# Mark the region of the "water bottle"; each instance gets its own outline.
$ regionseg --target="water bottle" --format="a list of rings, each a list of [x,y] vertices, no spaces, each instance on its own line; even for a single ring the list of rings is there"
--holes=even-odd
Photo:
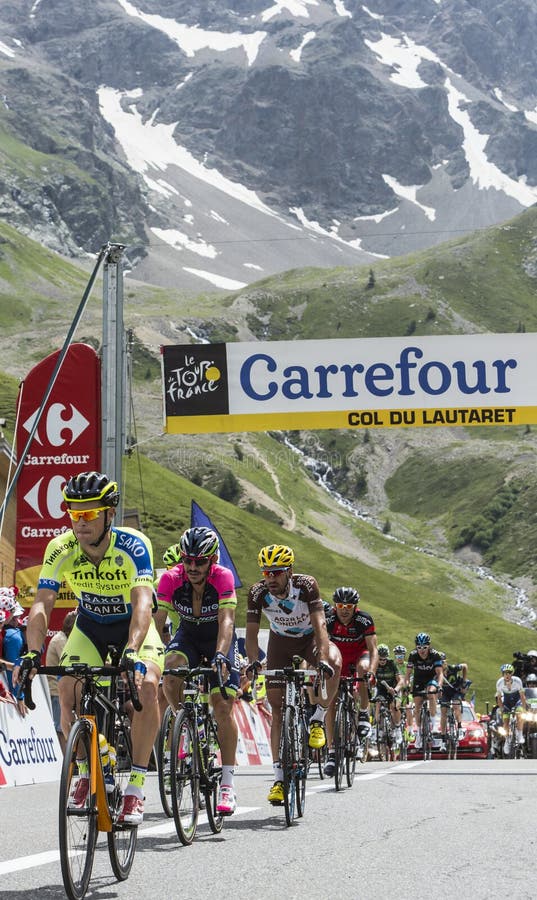
[[[105,784],[106,792],[111,793],[114,791],[115,785],[113,770],[116,764],[116,755],[115,748],[111,745],[109,745],[104,735],[99,734],[99,746]]]

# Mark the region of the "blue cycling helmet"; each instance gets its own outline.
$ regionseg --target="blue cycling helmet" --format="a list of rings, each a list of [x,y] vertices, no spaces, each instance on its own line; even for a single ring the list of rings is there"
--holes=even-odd
[[[416,647],[424,647],[430,645],[431,640],[429,633],[421,632],[416,635],[415,641]]]

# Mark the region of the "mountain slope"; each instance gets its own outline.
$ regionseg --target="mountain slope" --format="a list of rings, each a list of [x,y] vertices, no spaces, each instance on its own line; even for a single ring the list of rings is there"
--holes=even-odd
[[[0,179],[5,191],[0,213],[55,249],[94,251],[108,237],[126,242],[139,280],[192,290],[208,284],[230,290],[291,267],[350,265],[374,260],[376,256],[398,256],[509,218],[537,200],[537,98],[534,79],[536,10],[532,0],[416,0],[412,4],[383,0],[366,5],[353,0],[296,0],[272,4],[258,0],[187,2],[175,0],[96,0],[89,8],[63,0],[5,2],[0,19],[0,123],[6,144],[17,142],[31,152],[0,153]]]

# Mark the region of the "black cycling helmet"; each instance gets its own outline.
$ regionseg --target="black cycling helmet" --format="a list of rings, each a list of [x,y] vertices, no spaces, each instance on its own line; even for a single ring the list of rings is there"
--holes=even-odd
[[[68,505],[91,501],[99,501],[104,506],[117,507],[120,499],[120,493],[116,482],[110,480],[106,474],[93,471],[80,473],[69,478],[63,489],[62,494],[64,499]]]
[[[332,598],[334,603],[352,604],[357,605],[360,599],[359,591],[351,587],[340,587],[335,590]]]
[[[179,545],[181,556],[208,557],[218,554],[219,540],[217,534],[210,528],[203,526],[198,526],[187,529],[182,535],[180,539]]]
[[[421,632],[416,635],[415,641],[416,647],[424,647],[430,645],[431,641],[429,633]]]

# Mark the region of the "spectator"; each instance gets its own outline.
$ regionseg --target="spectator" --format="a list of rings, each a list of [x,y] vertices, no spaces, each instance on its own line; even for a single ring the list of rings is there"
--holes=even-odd
[[[53,636],[48,645],[46,653],[46,666],[58,666],[67,639],[73,628],[76,618],[76,609],[68,611],[65,616],[60,630]],[[61,711],[58,687],[58,678],[55,676],[47,676],[52,706],[52,712],[55,728],[63,754],[65,752],[66,740],[61,727]]]
[[[25,651],[25,639],[23,630],[18,619],[23,615],[24,610],[16,598],[18,591],[17,587],[1,587],[0,592],[0,612],[4,620],[3,625],[3,641],[2,658],[6,665],[6,673],[10,691],[13,691],[12,676],[12,669],[18,658]]]

